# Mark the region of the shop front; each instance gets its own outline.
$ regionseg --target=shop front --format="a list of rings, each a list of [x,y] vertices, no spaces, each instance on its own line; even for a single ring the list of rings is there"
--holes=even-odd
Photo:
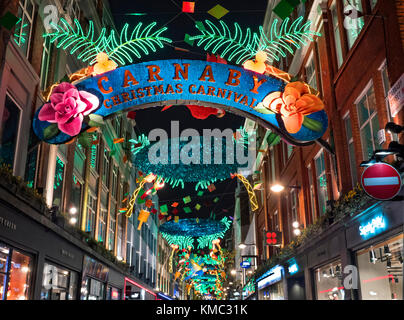
[[[353,254],[358,273],[358,298],[362,300],[403,300],[403,238],[404,240],[403,230],[404,218],[402,206],[402,201],[389,201],[382,203],[378,203],[360,214],[350,226],[347,230],[347,238],[348,246]]]
[[[156,293],[146,287],[146,286],[134,281],[133,280],[126,277],[125,276],[124,282],[125,280],[125,295],[124,300],[157,300],[158,298]]]
[[[256,280],[258,291],[258,300],[285,300],[285,291],[283,279],[284,279],[284,267],[277,265],[265,273],[260,277]]]
[[[83,263],[83,270],[80,295],[81,293],[81,300],[105,300],[107,297],[107,285],[109,270],[109,268],[103,264],[88,256],[85,256]]]
[[[244,287],[242,291],[242,296],[243,300],[257,300],[256,289],[256,285],[254,279],[251,279]]]
[[[305,289],[305,280],[304,273],[305,263],[304,259],[293,258],[286,262],[285,268],[286,272],[285,271],[285,276],[287,285],[288,295],[288,300],[306,300]]]

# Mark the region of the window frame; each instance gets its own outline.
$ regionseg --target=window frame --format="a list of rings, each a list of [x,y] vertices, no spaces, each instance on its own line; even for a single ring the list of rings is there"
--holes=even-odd
[[[27,50],[25,54],[22,50],[22,52],[24,56],[28,59],[30,53],[31,41],[33,30],[33,26],[35,15],[36,6],[35,1],[31,0],[20,0],[18,2],[17,9],[21,7],[22,15],[21,20],[21,24],[22,26],[26,18],[30,22],[30,26],[29,35],[27,33]],[[28,14],[28,12],[26,8],[27,1],[31,1],[30,2],[32,6],[32,12],[30,17]],[[21,48],[21,42],[16,40],[13,35],[13,40],[16,45],[20,48]],[[23,31],[23,27],[22,29],[21,27],[19,35],[20,39],[22,38],[21,35]],[[20,2],[24,2],[23,6]]]

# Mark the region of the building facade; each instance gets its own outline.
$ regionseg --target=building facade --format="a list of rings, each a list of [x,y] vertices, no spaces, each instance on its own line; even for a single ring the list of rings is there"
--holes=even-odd
[[[138,206],[129,220],[123,212],[136,185],[137,170],[131,163],[129,140],[136,137],[134,130],[135,121],[122,114],[107,120],[85,140],[76,139],[65,145],[49,145],[37,140],[31,126],[34,113],[46,100],[45,91],[54,83],[62,82],[65,77],[84,67],[78,60],[59,49],[42,35],[50,30],[47,21],[51,12],[56,13],[56,19],[64,18],[69,24],[77,19],[84,28],[92,20],[97,31],[104,27],[115,28],[107,1],[56,0],[52,1],[13,0],[1,2],[0,16],[9,11],[20,19],[11,33],[2,26],[0,44],[1,55],[0,74],[0,155],[2,166],[3,184],[1,188],[1,222],[0,229],[1,261],[0,278],[3,285],[0,291],[0,299],[155,299],[157,239],[157,224],[155,214],[138,232],[136,216],[142,205]],[[124,143],[115,143],[118,138],[124,138]],[[154,195],[153,202],[158,204],[158,199]]]
[[[384,130],[387,121],[403,126],[404,122],[404,110],[388,99],[389,90],[398,83],[403,74],[403,1],[364,0],[350,1],[314,1],[300,3],[291,14],[291,20],[301,16],[312,21],[311,29],[323,34],[313,42],[297,51],[295,55],[282,58],[275,66],[304,81],[319,92],[329,118],[329,128],[323,138],[328,144],[315,144],[304,147],[294,147],[283,142],[268,146],[266,140],[270,132],[256,126],[260,149],[267,152],[257,155],[256,182],[263,182],[263,189],[256,192],[261,204],[256,214],[257,245],[262,267],[256,274],[257,289],[263,298],[268,296],[269,292],[277,292],[272,299],[402,299],[403,285],[403,232],[402,201],[374,201],[357,186],[364,168],[360,166],[361,162],[369,160],[376,149],[386,149],[391,141],[404,142],[404,135],[391,134]],[[265,246],[263,230],[282,231],[282,246]],[[268,30],[276,16],[272,11],[279,1],[269,1],[264,27]],[[277,193],[270,189],[275,183],[285,186],[284,191]],[[368,225],[372,227],[376,222],[376,231],[367,233],[360,230]],[[273,269],[278,276],[271,279],[266,271]],[[349,285],[348,281],[354,272],[358,279]],[[384,160],[392,163],[398,160],[391,155]],[[357,268],[350,272],[352,266]]]

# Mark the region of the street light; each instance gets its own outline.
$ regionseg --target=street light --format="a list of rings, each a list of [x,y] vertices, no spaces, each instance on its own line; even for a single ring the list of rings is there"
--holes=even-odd
[[[301,188],[300,186],[292,185],[284,186],[278,183],[275,184],[270,187],[271,191],[278,193],[283,191],[286,188],[300,189]]]
[[[234,269],[232,269],[231,272],[232,275],[236,275],[237,273],[238,272]]]
[[[245,244],[241,243],[240,243],[238,247],[241,249],[245,249],[247,246]]]

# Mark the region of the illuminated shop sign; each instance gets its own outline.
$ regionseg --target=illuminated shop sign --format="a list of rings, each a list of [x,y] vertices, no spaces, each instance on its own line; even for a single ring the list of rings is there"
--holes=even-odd
[[[245,287],[243,289],[243,296],[247,297],[255,293],[255,285],[253,281],[249,281]]]
[[[258,289],[261,289],[280,281],[282,279],[282,275],[283,267],[279,265],[271,269],[262,276],[259,278],[262,279],[258,281]]]
[[[359,231],[361,236],[366,239],[382,232],[387,228],[387,222],[384,216],[382,215],[378,215],[371,219],[371,220],[367,221],[359,226]]]
[[[290,275],[296,274],[299,270],[298,264],[296,262],[294,263],[290,265],[289,264],[288,271]]]
[[[251,267],[251,262],[250,260],[246,260],[240,263],[240,265],[241,267],[247,269]]]

